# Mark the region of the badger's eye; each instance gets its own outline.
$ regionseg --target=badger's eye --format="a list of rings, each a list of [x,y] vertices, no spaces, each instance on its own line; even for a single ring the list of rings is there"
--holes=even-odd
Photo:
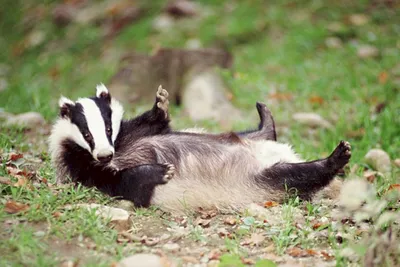
[[[88,142],[90,142],[92,139],[92,135],[88,132],[87,131],[84,135],[85,140]]]
[[[107,127],[106,130],[107,135],[110,136],[111,136],[112,132],[112,131],[111,127]]]

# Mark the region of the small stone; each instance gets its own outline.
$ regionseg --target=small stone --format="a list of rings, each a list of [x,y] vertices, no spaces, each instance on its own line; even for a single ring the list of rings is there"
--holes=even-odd
[[[195,257],[189,256],[184,256],[183,255],[182,260],[188,263],[197,264],[199,262]]]
[[[363,45],[358,48],[357,53],[358,56],[363,59],[375,57],[379,56],[379,51],[376,47],[369,45]]]
[[[343,44],[340,38],[336,37],[327,37],[325,41],[325,45],[329,48],[340,48],[344,45]]]
[[[198,12],[198,8],[197,3],[193,1],[183,0],[176,0],[171,2],[167,5],[166,10],[170,15],[176,17],[176,18],[183,17],[190,17],[196,15]]]
[[[323,118],[318,114],[314,113],[296,113],[292,115],[293,119],[302,124],[306,125],[310,127],[319,127],[329,129],[333,128],[332,124]]]
[[[218,267],[220,265],[220,261],[216,260],[212,260],[207,263],[207,267]]]
[[[153,28],[156,30],[160,32],[164,32],[169,30],[173,28],[175,24],[174,19],[167,15],[161,15],[157,17],[156,17],[153,22]]]
[[[47,234],[43,231],[36,231],[34,234],[34,236],[38,237],[42,237],[46,235]]]
[[[390,172],[391,170],[391,163],[389,155],[384,151],[380,149],[371,149],[365,156],[365,162],[370,165],[376,170],[383,173]]]
[[[396,159],[395,158],[394,163],[395,165],[400,168],[400,158]]]
[[[46,38],[45,32],[37,30],[30,33],[27,37],[26,41],[28,46],[31,47],[35,47],[41,44],[45,41],[45,36]]]
[[[130,256],[121,260],[117,265],[119,267],[161,267],[166,266],[165,263],[162,258],[156,255],[152,254],[136,254],[131,256]]]
[[[8,84],[7,80],[3,78],[0,78],[0,92],[5,90],[7,88]]]
[[[167,243],[163,245],[163,249],[167,250],[168,251],[177,251],[181,248],[180,247],[177,243]]]
[[[36,112],[26,112],[28,113],[24,113],[9,117],[6,123],[9,125],[15,125],[22,126],[28,128],[35,128],[40,126],[44,124],[46,122],[45,121],[42,115]]]
[[[361,26],[367,24],[369,21],[369,17],[364,14],[353,14],[349,16],[349,19],[350,23],[356,26]]]
[[[130,219],[130,214],[125,210],[118,208],[111,207],[93,203],[91,204],[79,204],[75,206],[88,209],[96,209],[96,214],[104,218],[109,219],[110,219],[110,224],[114,226],[114,228],[118,231],[124,231],[128,230],[131,226],[132,223]]]
[[[126,200],[122,200],[118,201],[118,202],[116,206],[117,206],[117,207],[127,211],[129,212],[134,210],[135,206],[134,206],[133,202]]]

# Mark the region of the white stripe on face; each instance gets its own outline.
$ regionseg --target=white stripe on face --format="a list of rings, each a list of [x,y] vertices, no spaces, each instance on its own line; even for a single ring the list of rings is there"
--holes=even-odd
[[[110,105],[112,112],[112,131],[113,129],[112,136],[112,142],[114,143],[116,139],[120,129],[121,122],[123,115],[124,111],[122,106],[117,100],[112,98],[111,101],[111,105]]]
[[[82,104],[83,112],[86,119],[87,125],[89,130],[92,135],[94,143],[94,148],[92,154],[97,161],[99,153],[110,152],[114,153],[114,149],[112,145],[110,145],[109,141],[106,134],[105,124],[100,110],[96,103],[92,99],[84,98],[79,100],[75,102]]]

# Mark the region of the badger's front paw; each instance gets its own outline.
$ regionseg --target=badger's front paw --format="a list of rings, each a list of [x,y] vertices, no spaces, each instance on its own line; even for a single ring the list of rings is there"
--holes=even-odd
[[[166,183],[172,179],[175,174],[175,168],[173,164],[166,164],[165,167],[165,173],[162,179],[164,183]]]
[[[168,98],[169,94],[168,94],[167,90],[163,89],[161,85],[158,88],[156,96],[157,107],[164,113],[166,119],[168,116],[168,112],[169,102]]]
[[[340,141],[339,145],[336,148],[328,160],[334,168],[338,170],[344,167],[349,161],[351,157],[351,147],[349,142],[345,141]]]

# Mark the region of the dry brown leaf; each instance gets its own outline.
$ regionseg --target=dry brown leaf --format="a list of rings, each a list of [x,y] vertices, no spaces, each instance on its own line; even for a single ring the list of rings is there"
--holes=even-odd
[[[199,208],[198,212],[200,213],[200,217],[203,219],[209,219],[215,217],[218,213],[216,209],[206,210],[201,209],[203,208]]]
[[[209,260],[219,260],[221,256],[222,253],[221,252],[219,249],[213,249],[208,255]]]
[[[321,227],[323,224],[319,222],[315,223],[312,227],[314,231],[315,230]]]
[[[228,236],[229,232],[224,228],[221,228],[217,229],[217,232],[220,237],[223,237]]]
[[[396,191],[400,192],[400,184],[393,184],[389,186],[388,191],[394,190],[398,190]]]
[[[230,217],[226,218],[225,217],[224,224],[232,225],[234,225],[238,222],[237,221],[235,218]]]
[[[21,203],[13,201],[9,201],[5,203],[4,211],[10,214],[14,214],[16,213],[23,212],[29,209],[29,205],[28,205]]]
[[[200,217],[199,217],[195,220],[194,224],[197,225],[204,227],[206,227],[210,226],[211,219],[203,219]]]
[[[324,103],[324,99],[322,97],[318,96],[312,96],[309,98],[309,102],[312,104],[317,104],[322,105]]]
[[[287,249],[286,253],[293,257],[305,257],[318,255],[318,252],[314,250],[310,249],[304,249],[306,250],[296,247],[291,248]]]
[[[242,263],[248,265],[254,265],[256,263],[253,259],[245,258],[241,258]]]
[[[265,238],[265,236],[261,234],[257,233],[253,233],[251,236],[250,240],[251,244],[256,245],[254,246],[258,246],[260,245],[264,242]]]
[[[324,260],[329,261],[334,259],[334,256],[330,254],[329,253],[324,251],[320,251],[320,254],[323,256]]]
[[[351,130],[346,133],[346,136],[350,138],[359,138],[364,136],[365,134],[365,130],[364,128],[360,128],[356,130]]]
[[[143,242],[143,238],[140,237],[128,232],[124,231],[123,231],[118,234],[129,241],[136,242]]]
[[[378,77],[379,83],[381,84],[385,84],[387,82],[388,78],[388,73],[384,71],[380,73]]]
[[[57,80],[60,75],[60,71],[58,67],[56,66],[52,68],[48,71],[48,75],[54,80]]]
[[[278,206],[278,203],[273,201],[267,201],[264,203],[264,207],[267,208]]]
[[[182,256],[182,260],[188,263],[197,264],[200,262],[194,257],[190,256]]]
[[[7,185],[11,185],[11,182],[9,178],[3,177],[0,176],[0,183],[3,184]]]
[[[367,170],[363,173],[363,177],[366,178],[367,181],[371,183],[373,183],[375,181],[376,177],[376,172],[371,170]]]
[[[288,101],[292,100],[293,96],[292,94],[288,93],[280,93],[276,92],[276,93],[269,94],[268,98],[277,100],[282,101]]]
[[[25,177],[21,176],[20,176],[19,175],[18,180],[17,182],[13,184],[13,186],[18,187],[26,186],[28,182],[28,181]]]
[[[53,214],[53,217],[57,218],[61,217],[63,213],[62,213],[58,211],[54,212],[53,212],[52,216]]]
[[[9,159],[12,161],[15,161],[21,158],[23,158],[23,154],[17,153],[12,153],[9,155]]]

